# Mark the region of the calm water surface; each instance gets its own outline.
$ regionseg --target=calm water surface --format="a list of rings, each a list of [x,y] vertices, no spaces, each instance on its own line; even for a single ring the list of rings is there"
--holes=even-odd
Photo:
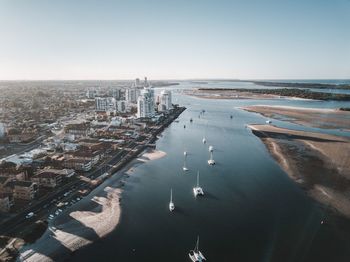
[[[209,261],[350,261],[349,225],[345,220],[339,219],[327,225],[321,225],[320,221],[329,218],[330,214],[312,200],[294,183],[287,176],[270,156],[262,143],[245,127],[245,123],[264,123],[265,119],[259,115],[241,111],[237,107],[249,104],[271,104],[294,105],[308,107],[336,107],[343,103],[299,101],[252,101],[205,100],[175,94],[175,100],[188,108],[179,118],[179,123],[173,123],[163,132],[162,136],[157,142],[157,149],[167,152],[166,157],[139,165],[126,181],[123,194],[121,222],[115,230],[105,238],[77,252],[71,257],[71,261],[189,261],[188,251],[194,247],[196,236],[200,235],[200,248]],[[196,170],[200,171],[200,183],[205,192],[205,197],[195,199],[191,190],[196,181]],[[209,144],[215,147],[214,155],[217,165],[212,167],[207,165]],[[176,211],[171,214],[168,209],[170,189],[172,187]],[[188,166],[190,171],[183,173],[182,168],[184,150],[188,151]],[[202,109],[207,110],[203,117],[197,118]],[[207,145],[202,144],[203,134],[207,139]],[[303,130],[308,128],[290,124]],[[289,123],[277,122],[288,127]],[[192,124],[188,121],[191,117],[194,120]],[[235,117],[230,119],[231,114]]]

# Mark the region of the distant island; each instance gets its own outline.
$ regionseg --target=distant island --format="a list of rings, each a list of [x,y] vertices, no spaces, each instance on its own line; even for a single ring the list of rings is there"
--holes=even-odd
[[[348,84],[337,84],[317,83],[312,83],[284,82],[279,82],[261,81],[253,81],[251,82],[257,85],[264,86],[287,87],[292,88],[306,88],[325,89],[350,89],[350,85]]]
[[[236,89],[230,88],[200,88],[197,90],[201,93],[204,92],[213,94],[217,99],[219,95],[221,99],[222,97],[227,99],[234,98],[239,98],[240,94],[243,93],[257,94],[264,95],[283,96],[300,98],[307,99],[323,100],[350,101],[350,95],[346,94],[338,94],[322,92],[315,92],[308,90],[304,90],[296,88],[294,89],[290,88],[272,89],[246,89],[248,88],[243,89],[235,88]]]

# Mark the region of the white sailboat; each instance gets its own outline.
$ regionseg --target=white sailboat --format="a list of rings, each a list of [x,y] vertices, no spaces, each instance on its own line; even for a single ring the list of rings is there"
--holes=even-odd
[[[194,249],[195,250],[190,250],[189,255],[190,259],[194,262],[199,262],[206,261],[206,259],[203,254],[199,251],[199,237],[198,235],[196,245]]]
[[[175,209],[175,206],[172,199],[172,188],[171,190],[170,195],[169,210],[172,211]]]
[[[187,153],[188,152],[184,151],[184,158],[183,171],[188,171],[187,164],[187,160],[186,162],[187,158]]]
[[[206,125],[204,131],[204,133],[202,141],[203,144],[206,144],[207,140],[206,142],[206,130],[208,125],[208,121],[207,120]]]
[[[203,190],[199,185],[199,170],[197,173],[197,183],[195,187],[193,187],[193,192],[195,197],[197,197],[197,195],[204,195],[204,191]]]
[[[208,161],[208,164],[211,165],[215,165],[215,160],[213,158],[213,153],[214,149],[213,146],[209,146],[210,158]]]

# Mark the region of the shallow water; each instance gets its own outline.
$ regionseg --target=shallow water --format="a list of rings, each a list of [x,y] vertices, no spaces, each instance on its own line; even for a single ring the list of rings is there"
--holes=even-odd
[[[344,228],[349,229],[348,221],[340,219],[326,225],[321,225],[320,221],[329,219],[330,214],[311,199],[286,175],[268,153],[261,141],[245,128],[245,124],[254,123],[265,123],[265,117],[237,109],[237,107],[254,104],[266,104],[326,108],[339,107],[340,103],[298,100],[267,100],[263,101],[245,100],[206,100],[174,94],[175,99],[180,105],[184,105],[188,108],[179,118],[179,123],[172,123],[157,142],[157,148],[167,153],[164,158],[147,162],[136,167],[133,174],[127,179],[123,194],[121,223],[110,235],[79,251],[71,257],[71,261],[189,261],[188,251],[194,247],[197,235],[200,235],[200,248],[209,261],[349,261],[350,249],[349,234]],[[200,183],[205,192],[205,197],[195,199],[191,190],[196,181],[196,170],[200,171]],[[212,167],[207,164],[209,144],[215,147],[214,155],[217,165]],[[276,125],[304,130],[316,130],[281,121],[273,121]],[[190,170],[184,174],[182,170],[184,149],[189,153],[187,162]],[[176,208],[174,213],[169,213],[168,206],[171,187]],[[199,119],[198,116],[203,108],[207,111]],[[202,138],[205,134],[208,144],[202,144]],[[193,123],[188,122],[193,117]]]

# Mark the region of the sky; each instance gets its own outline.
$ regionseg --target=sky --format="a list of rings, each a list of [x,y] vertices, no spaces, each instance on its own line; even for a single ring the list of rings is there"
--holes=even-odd
[[[185,79],[216,78],[243,79],[350,79],[350,0],[175,0],[113,0],[0,0],[0,80],[41,80],[90,79],[130,79],[146,76],[151,79]]]

